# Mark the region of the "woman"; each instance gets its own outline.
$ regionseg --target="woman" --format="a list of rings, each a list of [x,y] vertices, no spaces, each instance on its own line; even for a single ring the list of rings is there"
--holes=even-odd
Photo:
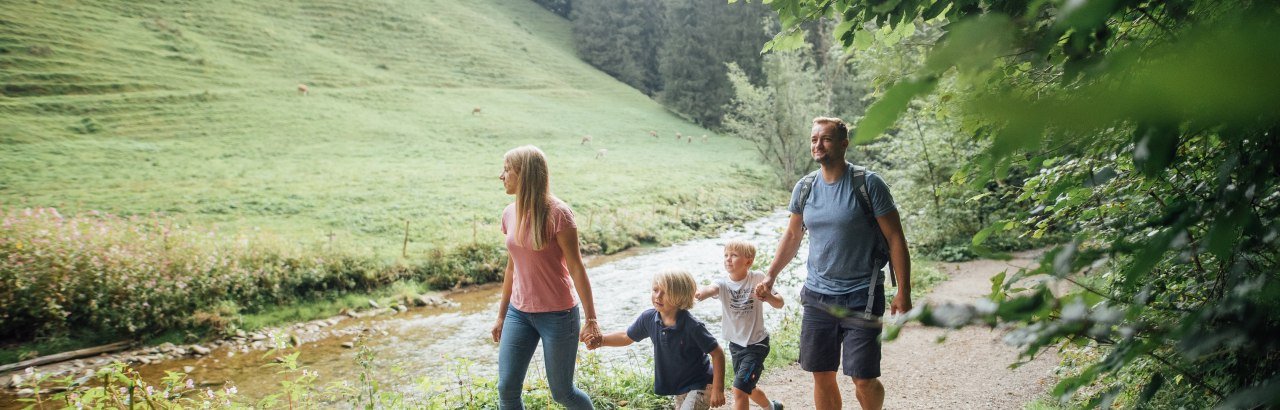
[[[506,207],[501,217],[501,226],[509,256],[503,279],[503,289],[496,323],[492,330],[492,337],[499,345],[499,389],[500,409],[522,409],[521,393],[526,373],[539,340],[543,342],[544,360],[548,383],[554,400],[569,409],[593,409],[589,397],[574,386],[573,379],[578,342],[596,343],[600,337],[590,285],[581,258],[576,227],[570,207],[550,193],[548,168],[544,153],[534,146],[522,146],[506,152],[501,179],[507,194],[515,196],[515,202]],[[577,292],[587,324],[579,329],[579,309],[570,288]]]

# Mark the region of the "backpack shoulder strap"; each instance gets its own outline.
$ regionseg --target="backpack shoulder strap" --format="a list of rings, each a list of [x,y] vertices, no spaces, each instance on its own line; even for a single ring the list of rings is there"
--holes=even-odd
[[[888,252],[888,247],[887,240],[880,231],[880,227],[878,221],[875,217],[866,183],[866,168],[848,163],[847,164],[853,175],[853,181],[854,189],[857,194],[860,206],[864,211],[863,213],[867,216],[876,232],[875,236],[885,251]],[[890,270],[890,280],[893,286],[897,286],[895,273],[892,264],[892,260],[888,263]],[[873,283],[878,282],[877,278],[873,278]]]
[[[874,211],[871,206],[871,202],[867,188],[866,179],[866,171],[865,167],[849,164],[848,165],[853,177],[853,187],[858,196],[859,202],[864,211],[864,213],[872,217],[873,224],[875,224]]]
[[[807,200],[811,193],[813,185],[821,169],[811,172],[800,180],[801,188],[799,203],[802,211],[806,205]]]

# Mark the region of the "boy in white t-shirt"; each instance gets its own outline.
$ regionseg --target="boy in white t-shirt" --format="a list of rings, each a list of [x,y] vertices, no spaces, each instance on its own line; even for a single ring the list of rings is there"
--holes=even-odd
[[[713,284],[699,288],[694,297],[699,301],[711,297],[720,299],[723,307],[723,336],[728,341],[735,373],[733,380],[733,409],[746,410],[752,400],[764,409],[782,410],[782,404],[768,399],[763,391],[756,386],[763,369],[765,359],[770,351],[769,334],[764,325],[763,306],[765,302],[776,308],[782,308],[785,301],[775,292],[762,299],[755,297],[754,290],[757,284],[765,280],[766,276],[758,272],[748,272],[754,261],[756,250],[752,244],[738,239],[727,243],[724,250],[724,266],[729,276],[716,279]]]

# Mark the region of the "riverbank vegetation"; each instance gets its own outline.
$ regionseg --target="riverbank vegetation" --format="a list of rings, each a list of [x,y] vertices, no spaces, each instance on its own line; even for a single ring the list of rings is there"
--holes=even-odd
[[[369,293],[399,281],[417,289],[446,289],[494,280],[502,262],[497,217],[509,200],[497,179],[503,151],[522,144],[537,144],[550,155],[554,192],[575,209],[585,252],[610,254],[638,245],[660,245],[707,234],[762,215],[782,201],[762,183],[768,171],[750,161],[749,147],[689,122],[575,57],[570,25],[533,3],[496,1],[442,4],[313,2],[302,4],[176,2],[149,4],[105,2],[72,5],[60,10],[32,2],[0,9],[0,67],[0,212],[8,218],[0,237],[0,350],[18,355],[44,354],[85,341],[116,341],[258,325],[238,319],[282,306]],[[495,28],[475,34],[472,23]]]
[[[810,24],[831,26],[828,38],[859,61],[858,55],[921,53],[904,72],[869,83],[876,90],[857,126],[855,141],[868,147],[920,144],[923,149],[955,150],[956,164],[945,178],[961,189],[948,193],[938,185],[922,184],[914,192],[956,212],[986,215],[968,248],[984,254],[996,240],[1059,236],[1065,240],[1046,254],[1039,268],[995,276],[989,301],[947,311],[918,310],[912,319],[935,326],[1004,325],[1018,328],[1007,338],[1031,357],[1050,347],[1063,348],[1065,375],[1051,392],[1055,400],[1074,406],[1254,408],[1280,405],[1280,363],[1273,335],[1278,331],[1280,236],[1280,170],[1273,159],[1280,151],[1276,64],[1277,44],[1268,40],[1280,34],[1280,12],[1273,3],[1176,1],[1150,2],[900,1],[870,7],[858,1],[771,1],[783,28],[765,49],[802,51]],[[954,148],[920,141],[934,133],[953,134]],[[1041,273],[1056,280],[1023,289],[1020,280]],[[910,158],[937,171],[937,164],[922,155]],[[1054,293],[1054,282],[1069,282],[1069,293]],[[986,201],[996,201],[1000,212],[983,209]]]

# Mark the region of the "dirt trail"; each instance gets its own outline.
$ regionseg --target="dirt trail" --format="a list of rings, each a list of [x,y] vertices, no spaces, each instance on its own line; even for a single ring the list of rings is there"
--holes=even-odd
[[[1057,351],[1045,350],[1036,359],[1016,369],[1009,369],[1009,365],[1017,361],[1017,350],[1003,343],[1004,330],[973,327],[950,331],[913,324],[903,329],[898,339],[884,345],[881,380],[886,390],[884,409],[927,409],[950,408],[1018,409],[1046,392],[1055,381],[1052,371],[1058,362]],[[1022,253],[1008,261],[979,260],[970,262],[940,264],[939,268],[950,276],[949,280],[938,285],[929,295],[914,303],[971,302],[990,293],[990,277],[1007,269],[1012,273],[1021,267],[1034,265],[1036,253]],[[782,369],[766,369],[760,384],[770,398],[784,403],[789,409],[813,409],[812,376],[794,364]],[[842,375],[840,381],[844,408],[859,409],[850,379]],[[945,342],[937,343],[940,337],[945,337]]]

